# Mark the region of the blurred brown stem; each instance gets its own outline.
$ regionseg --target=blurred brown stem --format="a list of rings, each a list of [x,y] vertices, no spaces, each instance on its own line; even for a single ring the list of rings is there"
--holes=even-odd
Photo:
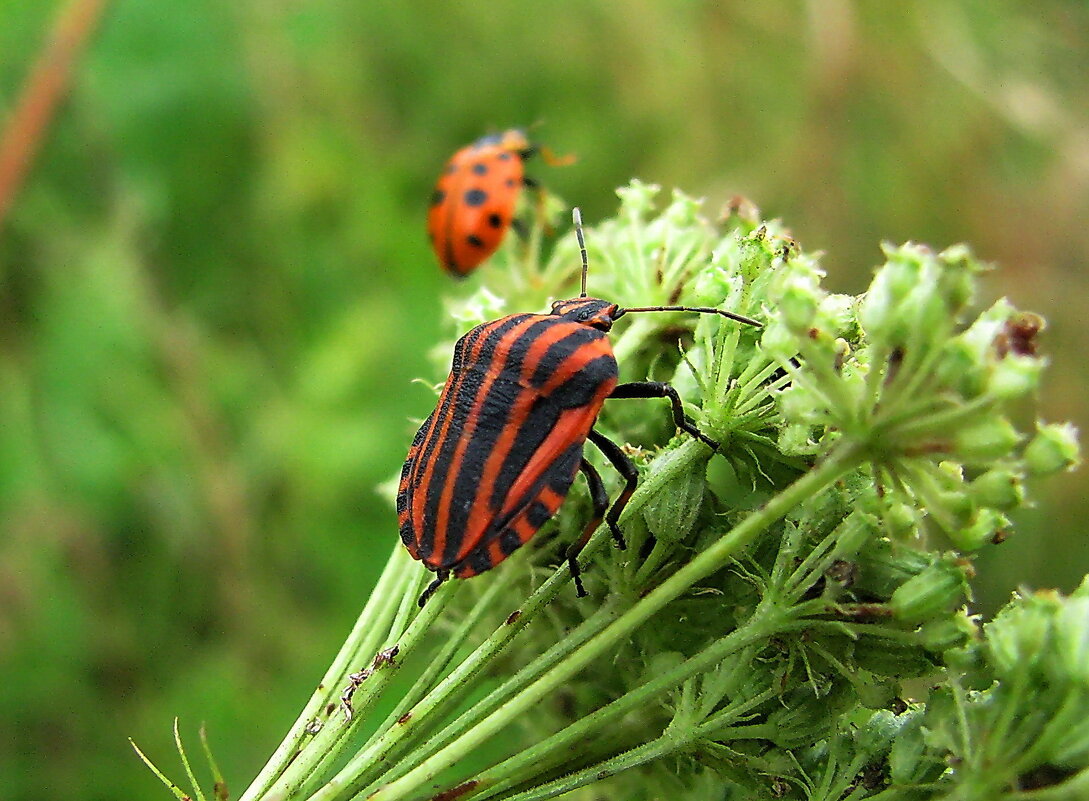
[[[50,38],[28,76],[21,94],[0,137],[0,230],[19,190],[31,167],[53,113],[71,82],[74,65],[102,16],[107,0],[73,0],[57,15]]]

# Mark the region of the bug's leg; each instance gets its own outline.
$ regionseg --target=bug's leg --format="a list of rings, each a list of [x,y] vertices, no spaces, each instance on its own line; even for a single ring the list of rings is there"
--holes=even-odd
[[[439,587],[449,578],[450,570],[437,570],[436,577],[423,592],[418,600],[418,606],[422,608]]]
[[[576,594],[580,597],[585,597],[586,593],[581,581],[581,572],[576,558],[601,522],[609,506],[609,497],[600,476],[596,470],[584,457],[579,468],[586,478],[590,493],[593,510],[593,516],[586,526],[583,533],[577,542],[568,547],[566,554],[566,559],[576,585]],[[619,537],[618,542],[619,547],[624,548],[623,538]],[[614,531],[614,538],[620,532]]]
[[[580,468],[586,477],[593,506],[593,517],[589,522],[578,544],[578,550],[582,548],[601,522],[609,506],[609,498],[599,473],[585,458],[581,460]],[[625,544],[619,530],[611,530],[615,541],[620,549],[625,549]]]
[[[625,480],[626,486],[609,509],[605,516],[605,520],[619,548],[626,549],[626,544],[618,523],[620,516],[635,490],[638,482],[638,471],[633,462],[626,456],[618,445],[597,431],[591,429],[588,438],[603,454],[613,465]]]
[[[674,388],[667,383],[662,382],[642,381],[616,385],[609,398],[669,398],[672,408],[672,416],[677,427],[705,443],[715,451],[720,444],[705,435],[684,415],[683,407],[680,397]]]

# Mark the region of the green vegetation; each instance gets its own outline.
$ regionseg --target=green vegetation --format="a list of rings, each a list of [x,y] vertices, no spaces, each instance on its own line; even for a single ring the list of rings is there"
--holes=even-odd
[[[1089,372],[1081,317],[1089,246],[1084,142],[1089,10],[1070,2],[869,4],[555,3],[536,13],[471,4],[287,4],[114,0],[0,234],[0,711],[12,736],[0,740],[4,796],[16,799],[151,797],[161,791],[127,746],[130,735],[173,776],[169,723],[177,714],[188,742],[202,721],[234,795],[269,757],[373,587],[396,540],[392,509],[373,488],[397,473],[412,431],[434,399],[414,378],[439,379],[450,356],[434,343],[449,333],[440,294],[473,296],[482,282],[502,286],[502,265],[453,289],[435,266],[422,230],[426,196],[444,158],[490,128],[543,122],[534,135],[580,162],[563,170],[534,165],[532,172],[594,222],[614,213],[613,188],[634,175],[708,196],[708,213],[739,192],[786,221],[807,253],[822,249],[830,288],[854,294],[867,285],[880,241],[966,242],[1004,269],[982,277],[981,298],[1009,296],[1049,318],[1040,342],[1052,358],[1039,415],[1088,424]],[[1089,565],[1084,478],[1066,473],[1032,488],[1037,507],[1006,512],[1002,472],[973,484],[986,506],[1012,518],[1016,535],[977,558],[973,608],[993,613],[1019,584],[1073,591]],[[56,3],[0,2],[0,124],[45,37]],[[633,403],[610,419],[633,442],[660,442],[671,433],[652,403]],[[607,232],[597,231],[595,280],[608,287]],[[509,296],[509,308],[544,309],[543,289]],[[395,680],[368,720],[384,720],[404,688]],[[1027,401],[1013,413],[1018,430],[1032,431],[1035,415]],[[476,585],[481,593],[515,571],[503,568]]]
[[[1089,783],[1088,579],[1072,599],[1046,594],[1016,600],[982,630],[966,612],[974,551],[998,548],[1011,532],[1008,514],[1024,503],[1024,479],[1068,470],[1080,460],[1072,430],[1059,424],[1020,433],[1008,417],[1015,404],[1040,389],[1039,318],[1002,302],[974,312],[979,264],[962,245],[937,254],[919,245],[890,247],[866,294],[854,297],[823,292],[819,266],[773,223],[732,218],[723,234],[699,216],[699,203],[679,193],[660,214],[653,207],[656,188],[636,182],[623,190],[618,216],[587,232],[591,263],[610,267],[591,276],[589,292],[627,306],[668,301],[717,307],[770,320],[764,329],[689,314],[647,315],[621,322],[614,333],[624,380],[648,375],[684,387],[696,425],[721,443],[718,449],[654,423],[667,416],[609,403],[598,424],[607,434],[636,440],[642,481],[621,518],[628,549],[610,548],[607,526],[601,526],[583,554],[589,598],[577,599],[562,554],[592,512],[582,487],[527,547],[487,577],[443,586],[421,612],[415,602],[431,577],[397,545],[368,607],[281,747],[242,799],[426,799],[443,792],[467,799],[545,799],[615,776],[600,792],[622,798],[695,797],[821,799],[1011,799],[1041,785],[1072,798]],[[534,248],[507,248],[467,307],[493,317],[487,306],[525,286],[551,297],[571,297],[579,260],[565,241],[541,269]],[[351,719],[341,714],[345,675],[363,667],[350,689]],[[645,423],[634,438],[625,418]],[[904,682],[927,679],[925,693]]]

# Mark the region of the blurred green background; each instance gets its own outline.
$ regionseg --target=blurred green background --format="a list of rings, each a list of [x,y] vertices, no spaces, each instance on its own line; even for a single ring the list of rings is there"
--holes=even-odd
[[[396,537],[393,513],[373,489],[398,471],[416,419],[428,412],[434,396],[410,379],[434,376],[426,356],[441,331],[441,297],[452,285],[435,264],[423,232],[426,198],[443,162],[455,149],[493,129],[540,122],[535,138],[580,158],[574,168],[530,170],[593,222],[614,210],[614,188],[633,176],[708,197],[710,213],[738,192],[788,223],[805,249],[824,250],[830,288],[863,290],[883,240],[919,239],[940,247],[963,240],[1003,268],[987,279],[988,302],[1002,293],[1050,318],[1043,346],[1054,356],[1041,406],[1046,419],[1089,423],[1089,344],[1082,312],[1089,295],[1089,5],[1080,0],[885,3],[827,0],[497,3],[114,0],[0,234],[0,721],[0,796],[12,799],[166,798],[128,748],[129,734],[176,776],[168,729],[175,714],[191,742],[202,719],[236,796],[271,751],[345,635]],[[990,610],[1018,584],[1071,588],[1089,566],[1081,523],[1089,514],[1084,477],[1074,473],[1040,485],[1016,537],[979,560],[980,606]],[[61,5],[39,0],[0,0],[0,125],[7,117]]]

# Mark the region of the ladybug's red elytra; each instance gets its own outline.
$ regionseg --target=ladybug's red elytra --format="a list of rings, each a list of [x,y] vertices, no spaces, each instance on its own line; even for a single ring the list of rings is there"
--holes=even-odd
[[[517,128],[486,136],[456,152],[446,165],[432,193],[428,218],[428,233],[436,255],[442,267],[457,278],[466,276],[497,250],[507,230],[512,226],[519,193],[524,185],[535,185],[524,174],[524,160],[539,152],[547,163],[558,165],[572,162],[571,157],[559,158],[531,143],[524,132]]]

